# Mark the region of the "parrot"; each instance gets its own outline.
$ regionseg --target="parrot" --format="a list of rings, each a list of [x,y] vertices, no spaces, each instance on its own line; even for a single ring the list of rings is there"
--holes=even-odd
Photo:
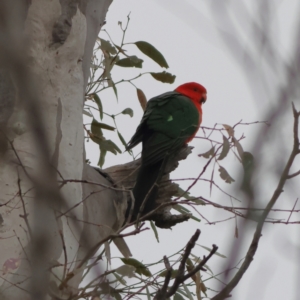
[[[158,184],[164,174],[164,170],[169,158],[177,154],[182,147],[193,139],[197,132],[202,121],[202,104],[206,102],[207,94],[206,88],[198,83],[194,82],[188,82],[179,86],[173,91],[162,94],[152,98],[147,103],[142,119],[133,136],[128,143],[126,148],[127,152],[140,143],[142,143],[141,164],[137,176],[136,182],[132,191],[134,198],[134,206],[131,221],[135,221],[138,215],[144,215],[155,209],[155,202],[158,192]]]

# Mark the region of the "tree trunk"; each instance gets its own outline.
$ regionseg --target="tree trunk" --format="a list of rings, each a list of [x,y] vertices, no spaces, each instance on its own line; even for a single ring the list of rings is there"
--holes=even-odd
[[[0,109],[1,135],[0,139],[1,165],[0,173],[1,205],[0,232],[1,262],[2,269],[0,299],[46,299],[50,294],[69,295],[77,288],[79,280],[70,280],[65,286],[61,285],[63,279],[74,267],[81,248],[83,230],[87,230],[79,220],[84,220],[88,212],[82,203],[83,195],[81,181],[84,173],[93,172],[84,163],[84,137],[82,123],[83,96],[88,77],[91,57],[94,44],[104,19],[111,0],[52,0],[37,0],[12,2],[8,0],[2,0],[0,6]],[[116,217],[103,221],[111,229],[116,221]],[[113,201],[105,209],[115,216]],[[97,238],[110,234],[104,230],[99,232]],[[67,182],[68,178],[79,182]],[[113,193],[110,189],[104,193]],[[110,199],[116,195],[109,194]]]

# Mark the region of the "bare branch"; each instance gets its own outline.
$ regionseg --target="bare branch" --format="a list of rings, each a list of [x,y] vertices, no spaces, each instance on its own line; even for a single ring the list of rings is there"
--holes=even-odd
[[[234,289],[241,279],[249,267],[253,259],[256,252],[261,235],[262,229],[266,219],[273,206],[283,191],[283,188],[287,179],[288,179],[288,174],[293,163],[295,158],[299,152],[299,139],[298,135],[299,115],[299,111],[298,113],[292,103],[293,108],[294,122],[293,131],[294,135],[294,139],[293,148],[291,152],[290,156],[282,173],[276,189],[273,194],[273,195],[262,214],[258,223],[251,243],[242,266],[232,279],[222,291],[212,298],[212,300],[222,300],[228,297],[233,289]]]
[[[200,270],[205,270],[203,267],[212,256],[216,252],[218,248],[216,245],[213,245],[213,248],[210,253],[207,257],[204,256],[202,261],[188,273],[185,276],[184,274],[186,263],[189,257],[191,252],[195,245],[201,233],[198,228],[195,233],[191,238],[187,244],[181,260],[177,275],[174,282],[172,286],[168,290],[168,285],[172,273],[172,269],[166,257],[164,257],[164,260],[167,271],[163,287],[159,290],[153,300],[164,300],[169,298],[176,293],[180,285],[185,281],[190,278],[194,275]]]
[[[292,174],[287,176],[287,179],[290,179],[299,175],[300,175],[300,170]]]

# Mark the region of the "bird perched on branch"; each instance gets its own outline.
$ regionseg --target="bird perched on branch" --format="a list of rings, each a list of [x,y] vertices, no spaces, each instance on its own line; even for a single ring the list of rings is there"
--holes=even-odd
[[[177,153],[182,147],[193,139],[200,126],[202,119],[202,104],[206,102],[207,93],[206,89],[200,84],[194,82],[190,82],[181,85],[174,90],[155,97],[148,101],[143,117],[135,133],[127,145],[127,150],[131,149],[142,141],[142,147],[141,166],[138,173],[136,183],[133,189],[133,194],[135,199],[135,203],[133,213],[133,221],[137,218],[138,214],[144,215],[155,208],[155,201],[158,191],[158,184],[164,173],[164,169],[170,157]]]

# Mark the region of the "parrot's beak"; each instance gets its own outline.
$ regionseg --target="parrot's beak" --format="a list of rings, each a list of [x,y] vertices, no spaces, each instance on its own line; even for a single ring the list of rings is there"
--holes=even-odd
[[[206,101],[207,99],[207,95],[205,92],[202,96],[201,101],[200,101],[203,105]]]

